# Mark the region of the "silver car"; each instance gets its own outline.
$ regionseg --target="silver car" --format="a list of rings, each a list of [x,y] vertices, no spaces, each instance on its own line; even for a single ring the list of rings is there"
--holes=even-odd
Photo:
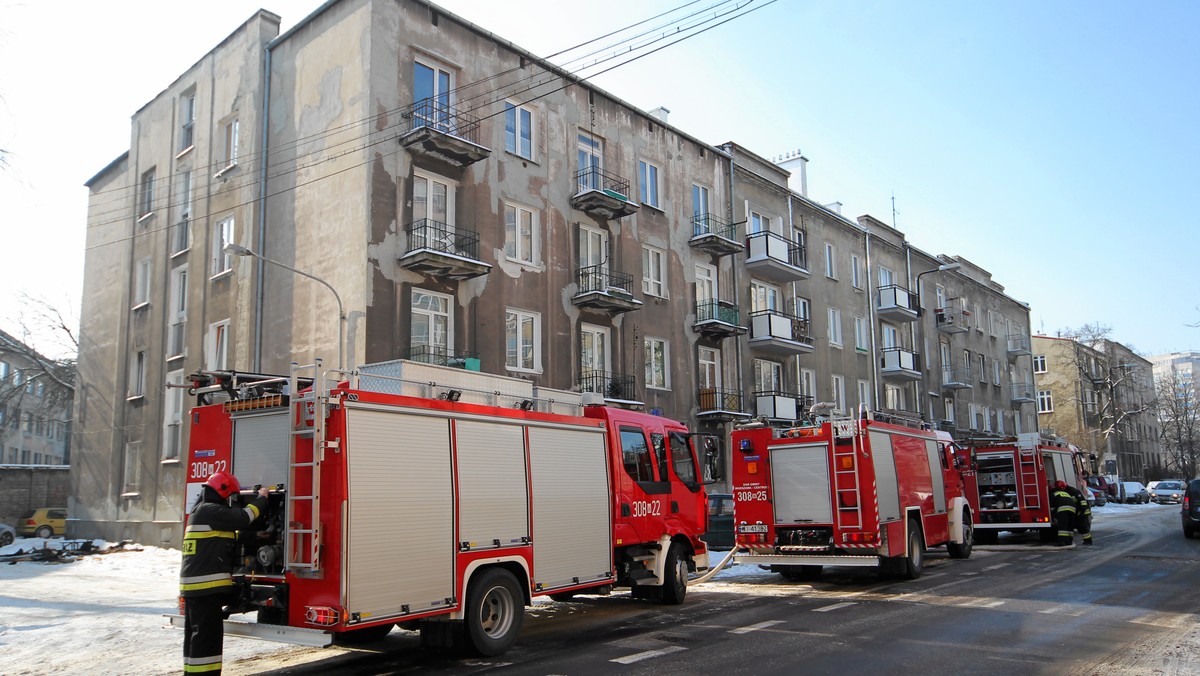
[[[1157,483],[1150,491],[1151,500],[1156,503],[1165,504],[1176,504],[1180,503],[1186,490],[1186,486],[1183,481],[1173,480],[1164,480]]]
[[[0,547],[6,546],[14,542],[16,535],[15,529],[11,526],[1,523],[0,524]]]

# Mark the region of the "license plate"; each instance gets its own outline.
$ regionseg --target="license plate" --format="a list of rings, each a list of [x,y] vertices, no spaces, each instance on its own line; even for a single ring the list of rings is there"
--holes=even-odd
[[[738,532],[743,533],[764,533],[768,532],[768,526],[764,524],[756,524],[752,525],[738,525]]]

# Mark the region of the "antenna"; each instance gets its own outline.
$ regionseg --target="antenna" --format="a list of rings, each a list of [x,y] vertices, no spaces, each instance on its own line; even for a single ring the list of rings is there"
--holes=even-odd
[[[896,202],[894,189],[891,194],[892,212],[892,225],[893,229],[897,229],[897,212],[895,204]]]

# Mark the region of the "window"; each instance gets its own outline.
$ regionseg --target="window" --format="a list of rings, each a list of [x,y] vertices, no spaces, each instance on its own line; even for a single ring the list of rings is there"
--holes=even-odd
[[[441,226],[448,226],[445,231],[449,235],[455,222],[454,213],[456,184],[450,180],[434,174],[415,170],[413,184],[413,218],[415,222],[425,220],[430,229],[426,231],[426,237],[432,238]],[[433,242],[429,244],[437,245],[444,244],[440,242]],[[444,249],[443,245],[436,248]]]
[[[857,382],[858,404],[868,410],[871,408],[870,387],[868,381],[859,379]]]
[[[845,388],[844,377],[839,375],[832,375],[831,380],[833,411],[845,413],[846,409]]]
[[[140,188],[139,207],[139,216],[143,218],[151,214],[154,210],[154,196],[155,170],[152,168],[142,174]]]
[[[946,307],[947,297],[945,288],[940,285],[936,285],[935,308],[938,309],[943,309]]]
[[[533,159],[532,145],[533,131],[533,111],[523,106],[505,102],[505,142],[507,151],[528,159]]]
[[[767,310],[782,310],[782,294],[779,287],[754,280],[751,280],[751,311],[755,312]]]
[[[231,256],[224,251],[226,245],[234,242],[235,234],[235,221],[233,217],[228,217],[218,222],[213,231],[213,246],[211,262],[213,277],[220,275],[231,270],[232,264]]]
[[[620,428],[620,434],[624,467],[627,474],[637,482],[654,482],[654,467],[655,463],[649,446],[646,442],[645,436],[640,429]]]
[[[166,461],[179,459],[182,446],[182,440],[184,401],[184,370],[178,370],[169,373],[166,379],[168,387],[165,394],[164,409],[164,434],[161,460]]]
[[[816,372],[812,369],[801,369],[799,374],[800,394],[807,398],[808,402],[815,402],[817,397],[816,384]]]
[[[1033,367],[1034,373],[1047,373],[1047,361],[1045,355],[1035,355],[1033,358]]]
[[[754,369],[755,385],[756,391],[768,393],[773,392],[781,392],[783,381],[783,366],[779,363],[767,360],[754,359]]]
[[[828,320],[829,324],[828,331],[828,338],[831,346],[838,347],[842,347],[842,332],[840,310],[832,307],[828,309]]]
[[[506,365],[509,369],[522,371],[537,372],[541,370],[540,357],[540,314],[509,308],[506,312]]]
[[[609,337],[609,328],[587,324],[581,324],[580,331],[580,355],[581,373],[585,376],[584,383],[584,391],[603,392],[603,379],[588,378],[593,372],[598,372],[602,375],[608,371],[609,363],[608,349]]]
[[[698,347],[698,383],[701,389],[719,389],[721,386],[720,351],[714,348]]]
[[[993,428],[992,417],[992,412],[989,406],[984,406],[982,409],[982,419],[984,431],[991,432]]]
[[[667,298],[665,284],[665,252],[653,247],[643,246],[643,291],[647,294],[662,298]]]
[[[977,332],[983,333],[983,328],[984,316],[979,303],[974,303],[973,306],[974,324]],[[991,313],[989,309],[988,314],[988,320],[990,323]],[[969,326],[971,319],[967,319],[967,326]]]
[[[1001,384],[1001,372],[1002,372],[1000,360],[998,359],[993,359],[992,363],[993,365],[993,385],[998,386]]]
[[[692,198],[693,214],[694,218],[706,216],[709,212],[709,201],[710,197],[709,188],[697,185],[692,185]]]
[[[670,432],[668,436],[672,465],[675,474],[682,482],[695,490],[699,480],[697,474],[695,458],[686,436],[677,432]]]
[[[833,279],[837,280],[836,255],[836,251],[835,246],[829,243],[824,243],[825,265],[825,274],[827,278]]]
[[[646,161],[639,161],[639,196],[642,203],[655,208],[660,208],[659,191],[659,170],[657,166]]]
[[[129,364],[129,372],[128,395],[130,399],[143,397],[145,393],[145,387],[146,353],[143,349],[134,353],[131,358]]]
[[[603,144],[601,140],[589,133],[580,131],[577,137],[577,152],[578,188],[580,192],[587,190],[601,190],[600,172],[603,168],[602,163]]]
[[[669,389],[670,385],[669,374],[669,367],[668,346],[666,341],[660,338],[646,337],[644,341],[645,359],[645,382],[647,387],[658,389]]]
[[[867,333],[867,323],[865,318],[861,317],[854,317],[855,346],[856,350],[866,352],[869,346],[869,339]]]
[[[232,167],[237,164],[238,150],[238,135],[239,123],[236,118],[225,124],[223,137],[224,141],[223,150],[223,158],[226,164],[226,169]]]
[[[895,285],[895,276],[894,271],[886,267],[879,267],[879,287],[887,287]]]
[[[580,274],[581,291],[603,290],[607,284],[608,260],[608,235],[606,231],[590,227],[580,224],[579,241],[579,263],[581,270],[587,269],[587,274]]]
[[[806,321],[810,320],[811,316],[811,304],[809,299],[801,297],[794,297],[794,315],[799,318]]]
[[[0,384],[6,382],[10,374],[10,365],[6,362],[0,360]]]
[[[853,288],[858,289],[862,289],[860,257],[856,254],[851,254],[851,279]]]
[[[986,383],[988,374],[987,367],[987,357],[983,354],[978,354],[978,378],[981,383]]]
[[[894,325],[886,323],[881,324],[882,348],[892,348],[901,347],[899,335],[899,329]]]
[[[411,292],[411,312],[410,349],[415,356],[423,353],[429,358],[451,356],[453,343],[453,323],[450,311],[452,298],[450,296],[415,288]]]
[[[152,266],[150,257],[141,260],[136,264],[133,294],[133,307],[136,308],[148,305],[151,277],[151,272]]]
[[[185,323],[187,307],[187,266],[182,266],[172,271],[170,294],[170,314],[168,318],[170,325],[168,340],[168,357],[181,356],[185,354]]]
[[[906,410],[905,399],[905,392],[903,388],[896,385],[888,384],[884,386],[884,407],[895,410]]]
[[[138,494],[140,487],[140,479],[141,475],[140,456],[141,442],[130,442],[126,444],[123,462],[123,494]]]
[[[759,213],[751,211],[749,215],[749,229],[748,234],[754,234],[763,233],[771,231],[771,222],[770,218]]]
[[[445,132],[452,132],[451,95],[453,88],[453,76],[450,71],[436,64],[414,61],[413,97],[415,106],[414,117],[414,128],[430,126]]]
[[[195,92],[182,95],[180,102],[180,118],[181,124],[179,149],[181,152],[192,147],[194,143],[194,131],[196,115],[196,101]]]
[[[1039,390],[1037,393],[1038,413],[1048,413],[1053,412],[1053,407],[1052,394],[1050,390]]]
[[[206,336],[206,357],[205,362],[210,370],[224,370],[228,367],[227,362],[229,319],[209,324],[208,332]]]
[[[946,399],[944,402],[944,420],[953,424],[956,420],[955,411],[955,403],[953,399]]]
[[[172,253],[177,253],[187,250],[190,245],[190,226],[192,202],[192,171],[184,171],[179,174],[179,194],[178,198],[180,207],[179,220],[174,226],[174,233],[171,239]]]
[[[504,207],[505,215],[505,254],[507,258],[531,265],[536,264],[539,254],[539,241],[537,219],[537,214],[532,210],[516,204],[506,203]]]
[[[697,319],[712,319],[720,316],[712,301],[718,300],[716,290],[717,280],[717,267],[702,263],[696,263],[694,268],[695,272],[695,292],[697,304]]]

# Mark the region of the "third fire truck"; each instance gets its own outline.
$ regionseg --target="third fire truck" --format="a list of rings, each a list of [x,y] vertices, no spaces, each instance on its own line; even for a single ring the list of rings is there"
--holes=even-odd
[[[1084,493],[1087,489],[1082,477],[1083,463],[1082,453],[1075,447],[1059,439],[1044,437],[1036,433],[1024,433],[1015,437],[981,440],[969,440],[964,443],[974,452],[977,470],[977,483],[968,485],[968,491],[977,492],[979,509],[976,515],[976,540],[981,543],[995,543],[1000,531],[1020,532],[1036,529],[1044,542],[1054,541],[1057,533],[1050,503],[1050,488],[1060,479]]]
[[[864,411],[858,419],[835,419],[786,429],[763,425],[736,430],[732,436],[732,490],[735,502],[736,562],[762,564],[790,579],[809,579],[819,574],[823,566],[878,566],[882,573],[914,579],[921,575],[925,548],[945,545],[951,557],[968,558],[972,549],[973,509],[964,492],[964,476],[969,470],[969,454],[955,447],[947,434],[924,429],[918,424],[897,424],[877,420]]]
[[[538,594],[562,600],[578,593],[606,593],[615,586],[631,586],[634,596],[681,604],[690,571],[707,570],[706,501],[693,442],[683,424],[662,417],[603,405],[587,405],[582,394],[538,388],[531,381],[399,360],[360,368],[351,373],[320,373],[309,379],[224,372],[197,373],[192,380],[198,404],[191,413],[187,487],[189,509],[201,493],[204,481],[216,470],[234,473],[252,498],[252,483],[271,488],[268,510],[239,537],[240,562],[234,576],[240,599],[229,610],[235,613],[253,612],[256,621],[226,622],[228,633],[324,646],[337,636],[348,641],[379,638],[396,625],[420,631],[423,645],[440,649],[466,648],[486,656],[501,653],[517,639],[525,607]]]

